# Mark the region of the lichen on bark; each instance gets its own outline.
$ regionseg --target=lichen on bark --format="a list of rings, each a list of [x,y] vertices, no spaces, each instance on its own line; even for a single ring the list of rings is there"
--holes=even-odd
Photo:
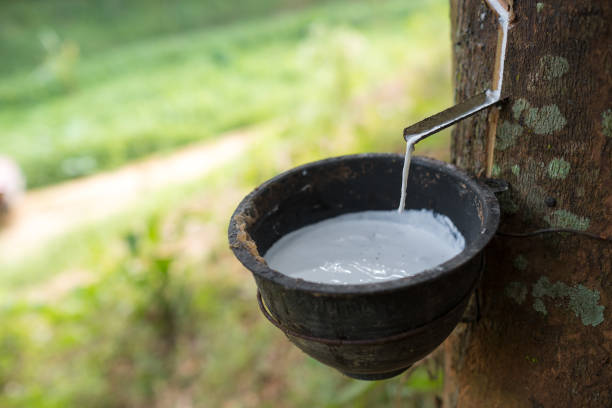
[[[534,107],[528,109],[525,119],[526,124],[533,129],[534,133],[541,135],[550,134],[563,128],[567,123],[566,119],[561,112],[558,106],[553,104],[554,105],[545,105],[540,108]]]
[[[559,299],[567,301],[566,307],[573,311],[575,315],[581,319],[582,323],[586,326],[590,325],[594,327],[600,324],[604,321],[604,306],[598,304],[600,297],[600,293],[594,290],[590,290],[581,284],[574,286],[569,286],[562,282],[551,283],[548,277],[542,276],[534,285],[532,291],[532,295],[535,299],[534,304],[534,309],[542,313],[547,314],[543,299],[546,297],[553,299]]]
[[[551,178],[556,179],[565,179],[569,172],[571,167],[570,163],[566,161],[562,158],[555,158],[551,160],[548,166],[548,174]]]

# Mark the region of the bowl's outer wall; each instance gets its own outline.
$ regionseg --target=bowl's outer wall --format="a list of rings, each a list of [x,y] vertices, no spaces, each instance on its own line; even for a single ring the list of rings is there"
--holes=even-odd
[[[344,344],[336,346],[313,342],[289,335],[289,339],[301,349],[312,357],[323,363],[336,368],[352,376],[359,375],[371,375],[391,373],[404,369],[431,353],[452,331],[463,314],[470,297],[466,296],[456,308],[442,318],[430,323],[421,330],[417,330],[414,334],[408,337],[389,342],[364,346],[360,345]]]
[[[338,292],[319,291],[306,281],[289,278],[271,278],[278,274],[259,261],[244,261],[245,251],[232,245],[235,253],[253,273],[262,296],[271,313],[289,329],[316,337],[348,339],[373,339],[391,335],[421,326],[443,315],[459,303],[472,288],[478,276],[479,265],[478,250],[470,247],[481,238],[487,214],[491,207],[482,193],[469,184],[469,178],[452,167],[439,161],[415,157],[411,167],[406,208],[427,208],[450,217],[466,239],[466,252],[472,252],[468,260],[457,267],[431,274],[433,278],[424,280],[406,278],[395,281],[393,287],[382,290],[376,289],[377,285],[368,285],[372,290],[361,290],[357,293],[347,293],[345,288],[338,288]],[[399,203],[403,157],[384,153],[341,157],[330,159],[289,171],[264,184],[243,201],[235,213],[248,213],[254,220],[247,230],[262,255],[282,236],[303,226],[344,213],[368,210],[395,210]]]

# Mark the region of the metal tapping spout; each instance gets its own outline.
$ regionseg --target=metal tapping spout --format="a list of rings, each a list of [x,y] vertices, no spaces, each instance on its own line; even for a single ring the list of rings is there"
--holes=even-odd
[[[407,150],[411,150],[416,143],[482,110],[492,106],[501,101],[503,77],[509,25],[512,16],[509,6],[502,0],[485,0],[491,9],[498,15],[499,27],[498,44],[497,44],[493,84],[491,88],[456,105],[432,116],[425,119],[404,129],[403,136],[408,144]]]

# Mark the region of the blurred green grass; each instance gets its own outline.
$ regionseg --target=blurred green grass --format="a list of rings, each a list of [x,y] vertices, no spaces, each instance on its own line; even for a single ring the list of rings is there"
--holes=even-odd
[[[418,367],[407,375],[381,382],[370,383],[351,380],[305,356],[259,314],[254,297],[255,289],[252,279],[228,251],[225,236],[226,223],[235,199],[248,191],[239,178],[248,169],[229,166],[191,186],[173,187],[159,194],[154,203],[108,221],[106,226],[91,226],[75,232],[55,245],[46,256],[30,262],[30,281],[24,281],[22,276],[3,287],[0,306],[0,407],[128,406],[132,407],[169,406],[259,407],[372,407],[395,406],[434,407],[434,398],[441,386],[441,373],[435,363]],[[91,279],[66,290],[48,283],[63,274],[68,280],[75,270],[90,274]],[[192,248],[213,237],[211,243],[205,247]],[[40,273],[40,268],[53,275],[50,280]],[[206,183],[206,192],[196,188]]]
[[[268,15],[274,15],[311,5],[316,2],[311,0],[209,0],[205,2],[191,1],[170,2],[161,0],[117,0],[95,1],[65,0],[59,1],[27,0],[16,2],[4,2],[0,19],[0,49],[2,54],[13,56],[0,66],[0,73],[7,74],[34,68],[43,63],[45,56],[41,39],[47,32],[54,31],[60,37],[78,41],[82,56],[88,57],[118,45],[146,40],[171,34],[243,21]]]
[[[371,151],[403,151],[402,127],[451,104],[448,7],[445,1],[408,2],[404,0],[313,2],[292,1],[173,3],[76,2],[71,1],[3,3],[0,28],[0,53],[6,60],[15,47],[14,60],[0,69],[0,151],[14,155],[26,170],[31,186],[40,186],[110,168],[151,153],[172,149],[195,140],[218,137],[219,132],[262,122],[275,123],[241,159],[191,184],[165,187],[125,212],[100,223],[80,228],[15,264],[0,264],[0,407],[132,406],[291,407],[359,407],[398,406],[433,407],[442,382],[439,370],[420,367],[411,375],[373,384],[350,380],[302,355],[260,317],[256,307],[252,280],[228,251],[225,228],[231,211],[243,195],[267,178],[300,163],[335,155]],[[447,155],[448,137],[445,133],[418,145],[417,154]],[[45,29],[57,33],[57,63],[38,48]],[[88,277],[64,288],[53,283],[76,276]],[[71,56],[70,44],[79,44],[77,57]]]
[[[317,93],[310,82],[319,64],[304,54],[316,28],[340,26],[368,37],[370,44],[369,57],[358,63],[369,65],[359,74],[368,76],[367,83],[400,68],[408,57],[401,27],[422,4],[402,1],[368,2],[329,2],[289,12],[286,8],[305,6],[302,2],[285,0],[258,2],[208,2],[201,6],[196,2],[178,2],[176,7],[167,4],[157,7],[138,2],[12,2],[3,4],[0,57],[7,62],[0,80],[0,151],[15,158],[24,169],[30,189],[116,167],[128,161],[195,141],[214,137],[227,130],[275,118],[278,114],[295,115],[297,106]]]

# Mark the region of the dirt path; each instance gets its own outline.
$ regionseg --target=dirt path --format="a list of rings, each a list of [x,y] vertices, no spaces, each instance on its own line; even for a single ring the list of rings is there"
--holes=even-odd
[[[147,194],[173,184],[185,183],[198,178],[239,156],[256,138],[256,130],[232,132],[221,136],[215,141],[196,144],[167,156],[157,156],[112,171],[30,192],[21,200],[8,226],[0,232],[0,259],[7,261],[17,260],[55,237],[84,224],[98,221],[121,211]]]

